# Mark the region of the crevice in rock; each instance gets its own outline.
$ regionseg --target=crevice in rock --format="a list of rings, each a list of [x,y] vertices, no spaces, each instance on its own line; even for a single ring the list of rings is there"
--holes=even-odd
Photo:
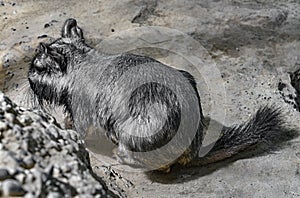
[[[148,18],[152,15],[155,15],[155,10],[157,6],[157,0],[150,0],[148,1],[144,1],[143,0],[142,5],[139,11],[134,17],[131,22],[134,23],[143,24],[146,20],[147,22]]]
[[[275,14],[268,16],[261,16],[257,14],[254,14],[246,17],[237,22],[235,18],[231,19],[226,22],[227,28],[220,32],[216,34],[212,34],[203,32],[196,31],[190,32],[188,34],[203,45],[208,51],[213,51],[220,50],[225,52],[231,55],[236,55],[239,48],[253,45],[257,48],[263,48],[271,42],[283,43],[294,40],[299,38],[299,34],[286,34],[284,25],[287,23],[289,12],[285,10],[279,10],[274,11]],[[216,21],[214,26],[218,27],[220,22],[221,21]],[[258,26],[256,21],[260,21]]]

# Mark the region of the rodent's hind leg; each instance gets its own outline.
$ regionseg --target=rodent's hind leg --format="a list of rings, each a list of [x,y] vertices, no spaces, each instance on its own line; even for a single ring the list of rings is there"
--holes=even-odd
[[[132,166],[142,166],[142,164],[133,158],[130,153],[123,144],[119,143],[117,148],[113,149],[113,157],[116,158],[117,161],[122,164],[126,164]]]
[[[140,161],[132,156],[130,152],[131,151],[128,151],[124,145],[119,144],[118,147],[113,149],[113,156],[118,162],[122,164],[126,164],[132,167],[141,168],[152,168],[150,167],[149,167],[141,161]],[[154,169],[157,171],[164,173],[169,173],[171,172],[172,164],[165,164],[167,165],[159,166],[161,167]]]
[[[193,153],[192,153],[190,148],[188,149],[178,158],[177,163],[184,166],[190,163],[194,158]]]
[[[114,127],[115,119],[112,118],[112,116],[110,116],[107,121],[107,122],[105,126],[106,132],[105,134],[108,139],[113,143],[116,145],[118,145],[119,141],[119,139],[116,132],[115,133]]]
[[[157,170],[164,173],[170,173],[171,171],[171,166],[170,165],[166,165],[164,166],[163,166],[158,169]]]

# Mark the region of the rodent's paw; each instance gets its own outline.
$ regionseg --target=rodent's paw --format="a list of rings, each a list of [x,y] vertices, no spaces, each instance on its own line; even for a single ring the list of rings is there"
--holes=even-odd
[[[157,170],[164,173],[170,173],[171,171],[171,166],[167,165],[161,167]]]
[[[192,161],[193,159],[193,157],[190,149],[188,149],[178,158],[177,163],[184,166],[185,165],[186,165]]]
[[[113,158],[114,158],[119,162],[117,163],[124,164],[137,167],[142,167],[142,164],[137,161],[139,160],[134,159],[130,154],[122,149],[119,148],[121,147],[116,147],[118,148],[114,148],[112,152],[113,152]]]

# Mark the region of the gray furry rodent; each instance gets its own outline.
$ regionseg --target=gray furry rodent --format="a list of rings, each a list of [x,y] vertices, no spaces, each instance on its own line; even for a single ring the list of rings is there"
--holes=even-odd
[[[37,54],[33,59],[29,69],[28,76],[30,86],[41,105],[45,100],[58,105],[62,105],[71,116],[76,130],[84,137],[87,130],[91,127],[105,129],[107,137],[118,146],[118,158],[125,163],[140,165],[156,169],[166,169],[173,164],[177,163],[185,165],[194,160],[201,160],[199,164],[210,163],[227,158],[253,145],[280,137],[281,129],[283,123],[279,109],[267,106],[259,109],[250,121],[239,126],[224,129],[221,136],[205,158],[199,159],[198,154],[203,141],[204,120],[195,81],[192,75],[185,71],[177,70],[148,57],[129,54],[110,55],[101,53],[86,44],[83,35],[82,30],[78,27],[75,19],[67,19],[62,29],[62,37],[49,44],[41,43]],[[192,137],[187,137],[189,128],[179,130],[184,110],[180,101],[185,104],[190,116],[188,125],[196,130]],[[161,153],[160,148],[172,141],[173,145]],[[165,84],[156,82],[167,82],[177,88],[176,93]],[[161,126],[158,133],[150,133],[153,127]],[[135,83],[140,81],[144,81],[129,93]],[[164,123],[160,123],[163,115],[167,115]],[[128,130],[134,131],[135,135],[128,135]],[[131,73],[131,69],[138,72],[138,75]],[[143,136],[138,136],[138,133],[147,133]],[[151,155],[142,155],[150,151]]]

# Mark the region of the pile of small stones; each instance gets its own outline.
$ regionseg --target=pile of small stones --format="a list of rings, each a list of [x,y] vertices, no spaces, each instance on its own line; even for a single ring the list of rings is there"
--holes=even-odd
[[[49,197],[116,197],[108,190],[103,181],[92,172],[89,160],[89,156],[83,145],[82,141],[77,133],[71,130],[62,130],[56,122],[54,118],[39,110],[27,110],[12,103],[4,94],[0,92],[0,196]]]

